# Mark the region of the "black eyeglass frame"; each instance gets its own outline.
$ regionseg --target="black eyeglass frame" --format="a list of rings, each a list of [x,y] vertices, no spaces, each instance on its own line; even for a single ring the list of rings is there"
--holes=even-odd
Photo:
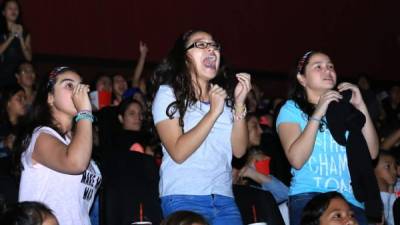
[[[212,47],[214,50],[219,51],[221,50],[221,45],[219,43],[215,42],[208,42],[202,41],[199,41],[195,42],[188,46],[185,50],[185,51],[189,51],[187,50],[194,48],[205,49],[209,49],[207,48]],[[204,44],[205,44],[205,46],[201,46]]]

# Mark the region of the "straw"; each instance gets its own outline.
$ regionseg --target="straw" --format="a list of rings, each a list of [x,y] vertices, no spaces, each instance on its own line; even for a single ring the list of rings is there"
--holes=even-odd
[[[143,221],[143,206],[141,202],[140,205],[140,221]]]
[[[253,217],[255,224],[257,221],[257,215],[255,205],[252,205],[252,209]]]

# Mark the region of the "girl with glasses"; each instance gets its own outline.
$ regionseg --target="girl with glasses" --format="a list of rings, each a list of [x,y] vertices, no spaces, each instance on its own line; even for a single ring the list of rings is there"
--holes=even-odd
[[[163,213],[165,217],[179,210],[187,210],[196,212],[204,216],[210,224],[241,224],[241,217],[233,198],[232,190],[231,165],[232,154],[240,158],[246,151],[248,138],[246,122],[244,119],[246,112],[244,103],[247,95],[251,88],[250,75],[243,73],[236,74],[234,78],[229,78],[221,59],[220,47],[209,33],[199,30],[191,30],[180,36],[167,57],[159,66],[154,75],[155,98],[152,107],[152,112],[156,129],[162,142],[163,156],[160,174],[160,191]]]

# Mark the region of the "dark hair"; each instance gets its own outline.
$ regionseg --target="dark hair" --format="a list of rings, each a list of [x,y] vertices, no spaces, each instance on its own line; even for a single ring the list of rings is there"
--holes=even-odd
[[[307,96],[306,92],[304,88],[299,82],[296,75],[300,75],[304,76],[306,67],[308,64],[311,57],[317,54],[326,54],[320,51],[307,51],[299,60],[298,59],[296,72],[292,74],[292,84],[289,93],[289,99],[293,100],[296,104],[296,105],[301,111],[307,115],[307,119],[311,118],[313,111],[314,113],[315,106],[309,102]],[[321,132],[323,130],[324,122],[322,119],[319,128]]]
[[[322,193],[321,193],[312,198],[306,205],[304,209],[303,210],[301,217],[301,225],[319,225],[320,223],[320,218],[325,211],[329,206],[331,200],[337,198],[337,199],[341,199],[347,202],[341,194],[335,191],[330,192]]]
[[[124,116],[124,114],[128,108],[131,104],[138,104],[143,112],[143,105],[137,100],[129,98],[127,98],[122,101],[118,107],[118,115]]]
[[[20,62],[15,72],[17,73],[15,74],[20,74],[22,71],[22,65],[23,65],[27,64],[32,66],[33,68],[33,64],[30,62],[26,60],[22,60],[24,61]]]
[[[0,224],[5,225],[41,225],[44,221],[46,217],[50,215],[55,218],[51,210],[47,206],[42,203],[38,202],[20,202],[13,205],[5,210],[4,214],[1,215],[0,220]]]
[[[20,91],[24,91],[24,90],[21,86],[17,85],[14,85],[3,88],[1,95],[0,102],[0,123],[6,122],[10,122],[9,120],[9,116],[7,110],[7,105],[11,98],[15,95]]]
[[[15,2],[18,6],[19,12],[18,16],[16,20],[16,24],[19,24],[23,26],[22,19],[21,5],[20,4],[17,0],[5,0],[1,3],[0,8],[1,11],[0,16],[0,33],[2,34],[6,34],[6,35],[10,32],[8,28],[7,21],[4,15],[3,16],[3,11],[4,11],[6,7],[9,2]],[[26,31],[23,32],[26,33]]]
[[[389,157],[393,157],[394,160],[397,161],[396,156],[392,151],[388,150],[380,149],[378,153],[378,155],[372,162],[373,167],[374,167],[375,169],[378,164],[381,157],[385,156]]]
[[[177,211],[166,218],[161,224],[162,225],[192,225],[193,223],[197,223],[203,225],[208,225],[208,222],[200,215],[194,212],[190,211]]]
[[[35,128],[40,127],[46,126],[53,129],[57,132],[63,137],[65,135],[58,127],[51,113],[50,107],[48,103],[48,97],[49,93],[53,93],[55,84],[59,75],[68,72],[72,72],[77,73],[74,69],[67,67],[56,67],[50,72],[48,76],[43,76],[40,80],[35,99],[29,112],[26,118],[26,126],[21,130],[21,134],[17,136],[15,143],[16,143],[15,150],[17,163],[23,151],[25,151],[28,146],[33,132]],[[21,166],[20,164],[16,166]]]
[[[196,29],[197,30],[190,30],[179,36],[174,45],[167,56],[156,69],[152,77],[152,81],[154,89],[153,92],[153,99],[160,85],[165,84],[170,86],[173,88],[175,97],[176,100],[169,105],[166,111],[167,116],[172,119],[174,114],[178,111],[180,115],[179,121],[179,125],[183,127],[183,121],[184,115],[188,107],[194,105],[198,100],[195,94],[195,90],[193,85],[188,63],[190,64],[190,60],[187,56],[187,52],[186,47],[191,36],[197,33],[202,32],[209,33],[205,31]],[[229,74],[221,56],[220,66],[216,76],[216,77],[209,82],[217,84],[226,90],[228,95],[227,105],[231,107],[233,103],[233,90],[235,79],[229,79]]]

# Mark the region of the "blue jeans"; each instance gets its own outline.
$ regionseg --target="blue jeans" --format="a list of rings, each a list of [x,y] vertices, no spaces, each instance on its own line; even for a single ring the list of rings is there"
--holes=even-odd
[[[171,214],[177,211],[183,210],[187,210],[195,212],[201,215],[208,221],[210,225],[242,225],[242,221],[240,213],[233,198],[220,195],[172,195],[168,196],[161,197],[161,205],[164,217],[166,217]]]
[[[300,225],[301,217],[302,212],[307,203],[315,196],[319,194],[320,193],[314,192],[308,192],[310,193],[305,193],[289,196],[289,211],[290,225]],[[365,215],[364,210],[349,203],[354,213],[355,217],[359,224],[360,225],[368,225],[367,219]]]
[[[271,192],[271,193],[273,196],[278,205],[288,200],[288,196],[289,188],[278,179],[271,175],[272,180],[269,182],[262,183],[261,188],[262,190]]]

